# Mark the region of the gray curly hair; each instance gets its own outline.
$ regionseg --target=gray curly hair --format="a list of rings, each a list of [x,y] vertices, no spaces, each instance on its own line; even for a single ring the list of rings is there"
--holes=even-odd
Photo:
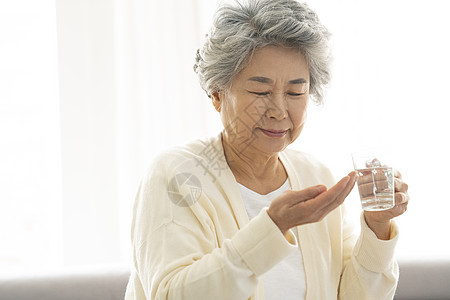
[[[244,68],[255,51],[267,45],[276,45],[299,49],[306,59],[309,65],[310,77],[310,94],[316,103],[321,104],[323,100],[325,88],[331,77],[330,72],[331,54],[329,44],[330,33],[321,23],[316,13],[306,5],[293,0],[250,0],[243,2],[235,0],[235,5],[227,4],[220,6],[215,15],[213,25],[202,48],[197,50],[196,61],[194,69],[198,76],[201,87],[205,90],[208,96],[215,92],[228,89],[234,77]]]

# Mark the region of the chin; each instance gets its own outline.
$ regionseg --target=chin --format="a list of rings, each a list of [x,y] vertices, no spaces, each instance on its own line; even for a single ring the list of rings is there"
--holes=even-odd
[[[281,139],[275,139],[272,141],[256,141],[255,145],[254,145],[257,150],[267,153],[278,153],[282,151],[290,144],[291,144],[289,136],[288,135]]]

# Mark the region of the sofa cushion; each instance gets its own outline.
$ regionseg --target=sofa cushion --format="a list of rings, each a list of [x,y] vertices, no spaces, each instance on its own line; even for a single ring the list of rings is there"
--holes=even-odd
[[[108,266],[106,267],[72,268],[57,272],[35,275],[30,274],[5,278],[0,278],[0,299],[3,300],[62,300],[96,300],[100,299],[111,300],[123,300],[130,273],[128,266]]]
[[[129,266],[120,265],[116,266],[73,268],[57,272],[34,275],[10,276],[6,278],[0,278],[0,300],[54,300],[58,299],[71,300],[123,300],[130,273]],[[394,300],[437,300],[450,299],[450,261],[399,261],[400,279]]]

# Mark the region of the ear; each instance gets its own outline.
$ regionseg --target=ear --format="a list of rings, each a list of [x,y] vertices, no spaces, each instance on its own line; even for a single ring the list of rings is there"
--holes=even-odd
[[[211,94],[211,97],[212,103],[215,108],[218,113],[219,111],[220,113],[223,100],[223,93],[219,92],[215,92]]]

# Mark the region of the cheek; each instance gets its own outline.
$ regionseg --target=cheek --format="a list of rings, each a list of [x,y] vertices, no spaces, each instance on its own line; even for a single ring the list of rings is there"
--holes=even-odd
[[[263,117],[265,114],[270,104],[268,104],[269,99],[259,98],[252,98],[245,102],[248,104],[244,107],[242,107],[241,113],[242,117],[247,119],[246,123],[253,124],[251,123],[256,124],[262,122],[263,122]]]
[[[296,104],[298,105],[293,106],[290,110],[290,114],[291,120],[295,128],[302,127],[304,124],[307,118],[307,105],[306,103],[302,103],[301,105]]]
[[[227,103],[229,107],[227,108],[229,119],[238,119],[242,122],[246,124],[251,128],[256,124],[260,122],[268,106],[267,99],[261,98],[250,97],[241,95],[240,97],[235,99],[235,101],[231,101]]]
[[[223,103],[222,109],[220,114],[221,116],[222,123],[227,132],[235,134],[243,137],[247,137],[252,135],[252,131],[253,127],[256,123],[258,121],[255,115],[257,113],[257,109],[251,105],[241,105],[247,103],[244,101],[238,102],[231,99],[226,99],[230,101],[228,101]]]

